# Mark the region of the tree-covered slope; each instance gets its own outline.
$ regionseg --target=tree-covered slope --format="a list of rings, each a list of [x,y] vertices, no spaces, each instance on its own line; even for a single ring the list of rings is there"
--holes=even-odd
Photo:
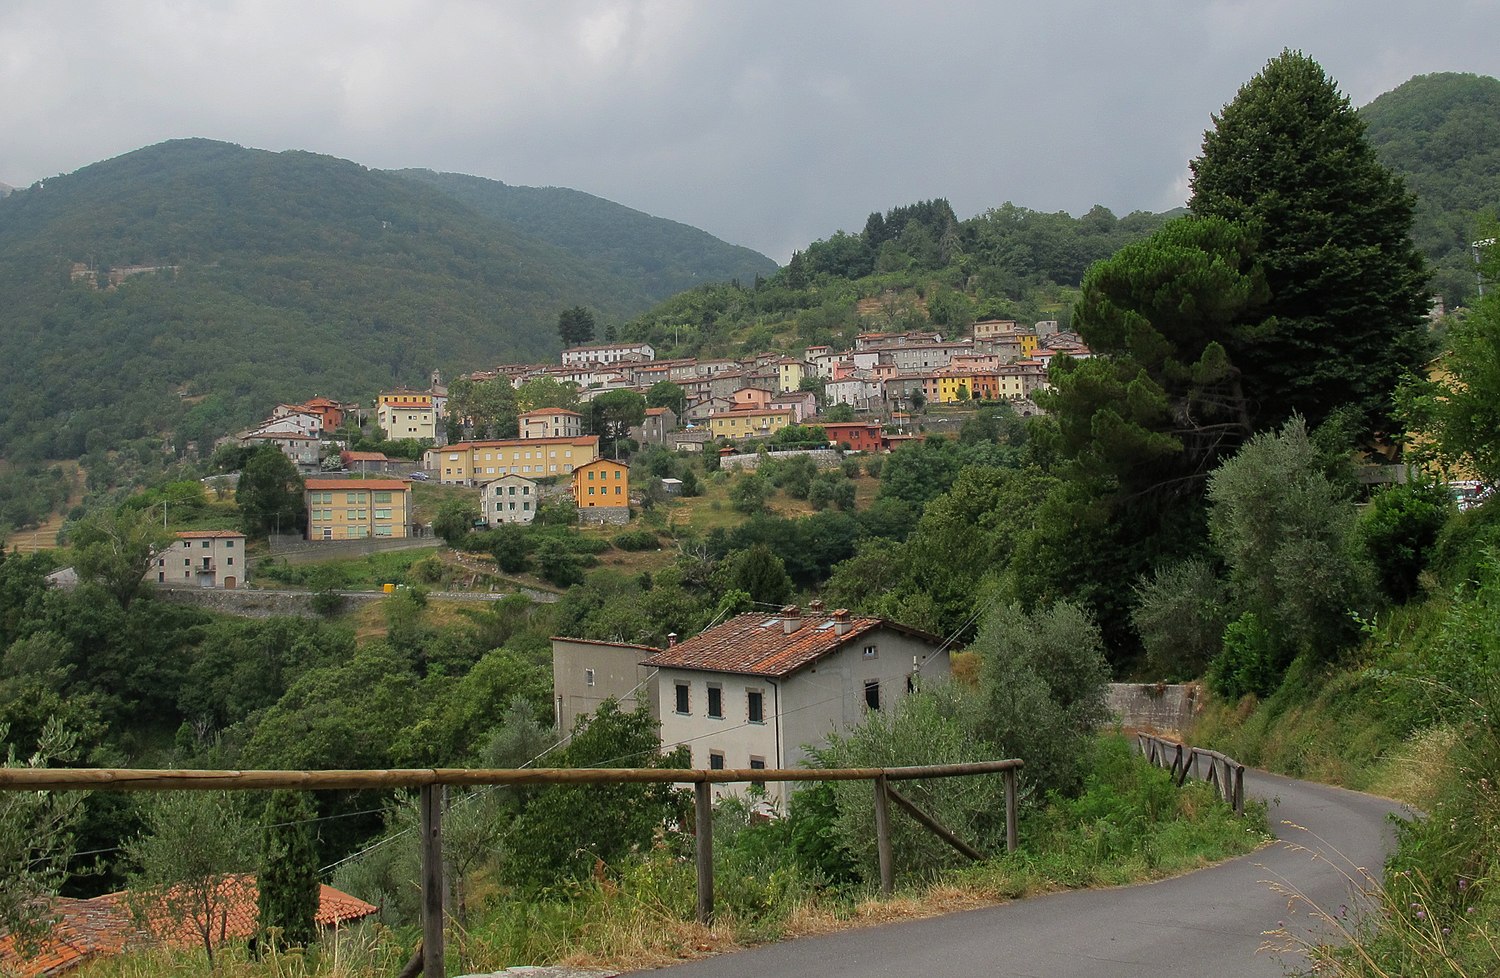
[[[509,223],[525,233],[635,282],[656,300],[708,282],[744,280],[772,274],[779,268],[774,261],[748,248],[731,245],[699,229],[653,216],[589,194],[568,188],[511,186],[499,181],[460,174],[413,169],[392,172],[445,193],[483,215]]]
[[[1383,163],[1404,176],[1408,189],[1418,195],[1414,235],[1418,248],[1430,259],[1435,275],[1434,290],[1445,296],[1450,306],[1467,299],[1474,289],[1475,279],[1470,245],[1476,234],[1479,217],[1500,205],[1500,79],[1470,74],[1441,73],[1417,76],[1359,110],[1367,128],[1367,136]]]
[[[432,368],[455,369],[552,356],[560,345],[554,328],[559,309],[582,303],[611,320],[641,311],[654,297],[636,276],[625,277],[484,215],[427,186],[345,161],[301,152],[270,153],[202,139],[155,145],[16,192],[0,202],[0,355],[28,379],[0,393],[0,449],[5,455],[66,457],[171,430],[184,439],[210,437],[252,420],[277,400],[321,394],[366,399],[379,387],[421,382]],[[131,265],[178,266],[175,272],[133,276],[115,289],[96,289],[69,276],[76,261],[106,270]]]

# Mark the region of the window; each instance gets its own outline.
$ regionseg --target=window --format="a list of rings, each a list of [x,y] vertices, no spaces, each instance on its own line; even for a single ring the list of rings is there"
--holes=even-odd
[[[585,668],[585,681],[587,687],[595,687],[595,670],[592,668]]]
[[[764,723],[764,713],[763,692],[759,690],[747,690],[747,720],[752,723]]]
[[[875,660],[878,656],[878,650],[876,645],[866,645],[863,650],[863,658],[866,660]]]
[[[224,542],[227,549],[234,549],[235,541],[231,539]]]
[[[767,766],[764,757],[751,756],[749,762],[751,770],[765,770]],[[755,787],[764,790],[765,786],[765,781],[752,781],[751,784]]]
[[[191,558],[184,557],[183,562],[184,566],[186,567],[191,565]]]
[[[877,711],[881,709],[881,697],[880,684],[879,680],[866,680],[864,684],[864,690],[865,700],[867,708],[873,711]]]
[[[231,555],[226,558],[226,566],[233,566],[234,562],[234,559]]]
[[[375,527],[375,536],[380,537],[393,537],[393,532],[391,525],[380,525]]]
[[[725,770],[725,758],[723,753],[718,751],[711,751],[709,757],[709,766],[711,770]]]
[[[391,509],[375,509],[374,514],[375,518],[379,520],[387,520],[391,519]]]
[[[163,558],[158,560],[158,567],[165,567],[165,559]]]
[[[392,500],[392,493],[389,491],[378,491],[374,493],[374,503],[390,503]]]
[[[689,684],[685,682],[680,682],[675,685],[675,712],[678,714],[686,715],[690,712],[689,708],[690,704],[689,699]]]
[[[710,684],[707,689],[708,701],[707,713],[710,718],[723,718],[723,705],[722,688],[715,684]]]

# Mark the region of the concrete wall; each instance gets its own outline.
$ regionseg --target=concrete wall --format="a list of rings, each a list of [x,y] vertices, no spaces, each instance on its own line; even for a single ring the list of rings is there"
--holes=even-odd
[[[1203,700],[1202,692],[1198,684],[1165,684],[1111,683],[1108,692],[1108,707],[1111,714],[1120,725],[1128,729],[1152,732],[1181,732],[1189,726]]]
[[[312,607],[313,594],[308,592],[205,589],[201,588],[159,588],[159,595],[166,600],[242,617],[259,618],[286,616],[310,618],[321,617]],[[379,599],[385,595],[373,593],[345,596],[346,606]]]
[[[269,553],[255,556],[251,562],[268,557],[284,558],[288,563],[307,563],[322,560],[346,559],[372,553],[398,550],[440,547],[444,542],[436,536],[411,537],[386,539],[368,538],[353,540],[305,540],[299,536],[283,535],[269,537]]]
[[[569,734],[579,716],[594,712],[605,699],[611,696],[619,700],[623,709],[632,710],[644,702],[655,714],[657,703],[657,679],[654,671],[637,665],[640,660],[658,651],[650,647],[562,638],[556,638],[552,641],[555,715],[560,733]],[[588,683],[588,670],[593,670],[593,684]]]

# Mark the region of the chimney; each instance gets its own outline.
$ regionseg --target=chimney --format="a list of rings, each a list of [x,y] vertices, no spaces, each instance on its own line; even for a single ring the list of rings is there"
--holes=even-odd
[[[678,639],[678,634],[674,632],[667,635],[669,649],[676,646]]]
[[[832,614],[835,625],[835,634],[841,636],[845,635],[850,631],[852,627],[847,609],[836,609]]]
[[[814,599],[808,603],[808,611],[813,614],[822,614],[824,610],[824,603],[819,599]]]
[[[781,613],[783,621],[784,634],[789,635],[795,632],[800,628],[802,623],[801,614],[799,607],[794,605],[790,605],[782,608]]]

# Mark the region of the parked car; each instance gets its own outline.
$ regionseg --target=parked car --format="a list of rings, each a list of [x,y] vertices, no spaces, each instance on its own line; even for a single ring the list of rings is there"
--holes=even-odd
[[[420,471],[416,471],[407,475],[406,478],[409,481],[421,481],[423,482],[430,481],[430,477],[427,473]]]

